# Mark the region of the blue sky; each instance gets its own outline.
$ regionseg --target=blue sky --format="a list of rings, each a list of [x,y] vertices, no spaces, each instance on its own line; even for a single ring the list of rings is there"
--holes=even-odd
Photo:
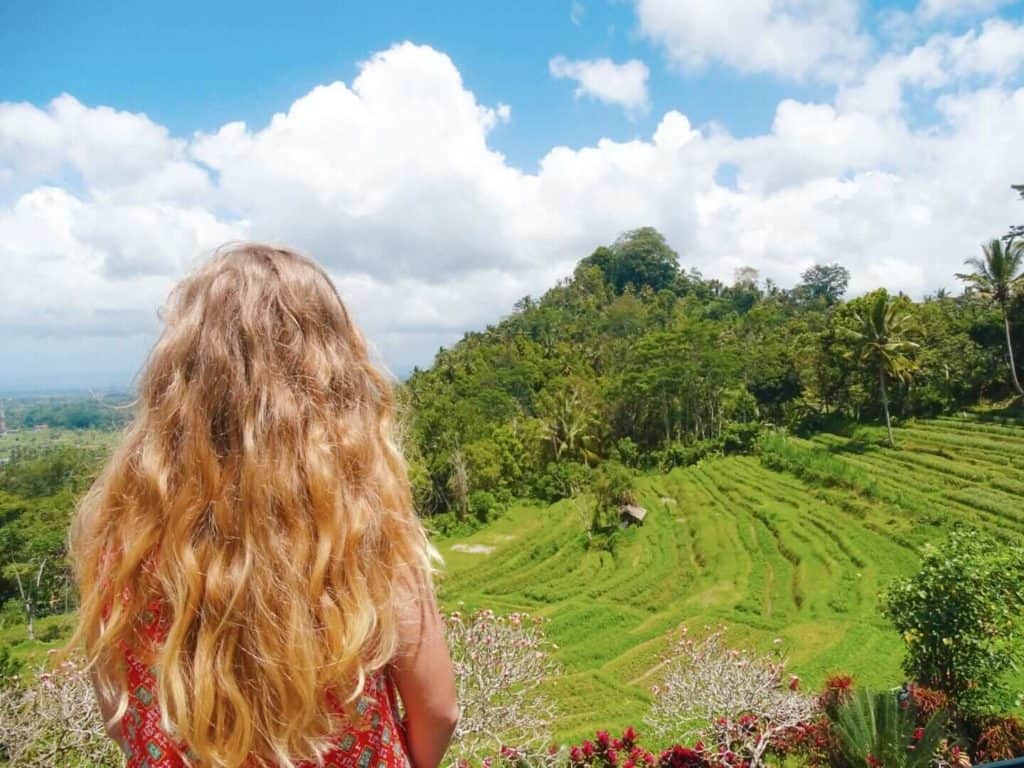
[[[719,65],[695,74],[682,73],[663,60],[655,46],[638,34],[632,6],[624,2],[585,2],[577,24],[572,21],[572,3],[559,0],[527,0],[520,2],[401,2],[209,3],[189,1],[171,4],[124,2],[23,4],[7,12],[0,38],[9,65],[0,70],[0,91],[5,99],[43,103],[66,91],[87,104],[112,104],[121,109],[143,112],[181,137],[240,119],[258,128],[318,83],[352,79],[359,62],[399,41],[410,40],[447,52],[482,103],[510,103],[516,119],[493,135],[492,144],[520,168],[531,169],[553,145],[583,146],[607,136],[622,139],[649,135],[666,109],[680,109],[696,123],[720,121],[741,137],[769,129],[776,104],[783,97],[807,98],[824,95],[829,89],[810,83],[781,82],[768,76],[743,77]],[[643,59],[650,67],[651,111],[633,119],[592,100],[571,99],[572,83],[548,77],[548,61],[559,53],[575,59]]]
[[[159,330],[156,311],[172,284],[215,246],[229,239],[267,239],[296,246],[323,262],[395,375],[429,363],[436,349],[508,312],[520,296],[542,292],[592,249],[630,228],[652,224],[664,232],[685,266],[728,281],[740,266],[787,286],[811,263],[840,260],[852,270],[854,293],[880,285],[920,296],[941,287],[958,289],[953,273],[980,243],[1024,216],[1008,184],[1024,181],[1024,0],[819,0],[533,0],[514,3],[72,3],[23,3],[0,10],[0,258],[0,391],[128,385]]]

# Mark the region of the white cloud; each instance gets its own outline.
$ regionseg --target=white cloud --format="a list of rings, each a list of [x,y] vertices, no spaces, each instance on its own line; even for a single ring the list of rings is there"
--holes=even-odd
[[[1012,80],[1024,66],[1024,24],[1018,25],[999,19],[989,19],[979,29],[972,29],[959,36],[942,33],[933,36],[923,43],[904,53],[889,53],[870,68],[860,82],[841,89],[837,101],[848,111],[857,111],[874,114],[900,110],[904,105],[903,93],[908,87],[930,92],[952,86],[962,86],[972,80],[985,79],[997,82]]]
[[[855,0],[831,0],[827,2],[809,2],[805,0],[635,0],[640,33],[664,47],[671,60],[689,70],[701,69],[715,60],[744,73],[767,73],[788,78],[832,81],[847,78],[870,49],[870,42],[859,30],[859,2]]]
[[[570,20],[575,26],[579,26],[583,21],[586,15],[586,8],[580,0],[572,0],[570,6]]]
[[[557,56],[549,61],[549,72],[555,78],[575,80],[578,84],[574,94],[578,97],[588,96],[603,102],[619,106],[631,114],[646,111],[649,107],[647,84],[649,69],[643,62],[635,59],[618,64],[607,58],[592,60],[570,60],[563,56]]]
[[[1013,0],[920,0],[915,12],[918,17],[927,21],[931,21],[942,18],[960,17],[992,12],[1015,1]]]
[[[963,36],[937,36],[904,54],[888,56],[830,102],[781,101],[769,132],[739,139],[719,127],[698,129],[679,111],[666,112],[651,135],[624,142],[602,139],[592,146],[551,148],[533,174],[514,167],[488,143],[491,130],[509,117],[508,107],[480,105],[448,57],[430,48],[402,44],[369,59],[351,84],[338,82],[315,88],[260,130],[232,122],[214,132],[179,140],[143,116],[84,106],[66,95],[47,106],[0,104],[0,173],[11,196],[0,201],[0,331],[9,342],[0,353],[0,390],[11,383],[36,337],[92,339],[98,356],[139,347],[124,340],[155,330],[155,310],[176,277],[223,240],[251,237],[299,246],[326,265],[393,370],[428,363],[437,347],[508,312],[516,298],[545,290],[593,248],[638,225],[656,225],[681,254],[684,265],[727,280],[738,266],[750,266],[786,286],[814,261],[840,261],[852,269],[855,291],[882,284],[914,294],[954,284],[953,274],[982,241],[1024,218],[1024,209],[1007,187],[1024,179],[1024,89],[1013,84],[1014,58],[1000,47],[1021,32],[1015,25],[990,23]],[[909,93],[928,102],[935,119],[918,126],[903,107]],[[735,185],[716,182],[724,166],[735,168]]]

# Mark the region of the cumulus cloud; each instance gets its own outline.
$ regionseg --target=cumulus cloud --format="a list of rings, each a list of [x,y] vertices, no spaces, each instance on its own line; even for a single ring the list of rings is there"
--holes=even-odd
[[[481,105],[447,55],[428,47],[401,44],[368,59],[352,82],[317,86],[260,129],[237,122],[181,140],[141,115],[85,105],[66,95],[47,105],[0,104],[0,176],[10,197],[0,197],[0,330],[10,342],[0,354],[0,390],[11,375],[10,350],[30,349],[29,338],[107,337],[96,349],[138,349],[132,338],[156,330],[156,310],[175,278],[225,239],[254,238],[296,245],[325,264],[390,367],[398,373],[429,362],[437,347],[494,320],[526,293],[537,294],[571,271],[575,261],[627,229],[650,224],[662,230],[688,266],[727,280],[737,267],[748,266],[787,286],[812,262],[841,261],[853,271],[855,291],[881,285],[915,294],[954,284],[953,274],[980,243],[1021,218],[1021,206],[1007,187],[1024,179],[1024,90],[1017,83],[1019,60],[1002,48],[1022,30],[1009,22],[991,22],[960,36],[938,35],[913,49],[881,58],[861,78],[822,103],[782,100],[768,132],[739,139],[721,127],[698,127],[679,111],[667,111],[648,137],[550,149],[532,174],[515,167],[490,145],[490,135],[509,115],[508,107]],[[933,117],[922,123],[906,113],[909,98],[927,100]],[[721,181],[726,166],[736,181]]]
[[[991,12],[1003,6],[1010,4],[1014,0],[921,0],[915,10],[917,16],[929,21],[947,17],[959,17]]]
[[[872,66],[860,81],[841,89],[837,100],[847,111],[875,114],[901,110],[904,106],[904,90],[911,88],[926,92],[934,92],[952,86],[962,87],[976,80],[999,84],[1015,79],[1024,65],[1024,26],[998,19],[989,19],[978,29],[972,29],[959,36],[942,33],[935,35],[904,53],[888,53]]]
[[[588,97],[624,108],[627,112],[633,114],[647,110],[649,106],[647,87],[649,69],[642,61],[633,59],[619,65],[607,58],[592,60],[570,60],[563,56],[557,56],[549,61],[549,72],[554,78],[575,80],[578,84],[574,94],[578,97]]]
[[[688,70],[700,69],[712,62],[720,62],[743,73],[766,73],[787,78],[835,81],[848,77],[870,50],[870,40],[860,32],[859,7],[857,0],[832,0],[828,2],[808,2],[804,0],[635,0],[640,32],[663,47],[671,60]]]

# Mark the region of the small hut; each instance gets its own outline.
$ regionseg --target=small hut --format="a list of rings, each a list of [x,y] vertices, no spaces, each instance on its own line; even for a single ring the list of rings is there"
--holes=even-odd
[[[620,507],[619,512],[620,524],[624,527],[631,525],[642,525],[647,514],[647,509],[633,504],[625,504]]]

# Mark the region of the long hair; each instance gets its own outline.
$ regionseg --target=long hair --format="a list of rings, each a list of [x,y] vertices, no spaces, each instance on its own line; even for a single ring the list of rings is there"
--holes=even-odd
[[[187,745],[200,765],[284,764],[321,755],[360,693],[367,675],[387,664],[398,652],[398,621],[411,589],[430,588],[432,550],[413,508],[405,463],[391,436],[395,406],[392,384],[371,362],[365,342],[326,273],[311,260],[286,250],[259,245],[234,245],[221,251],[174,287],[164,312],[165,326],[141,373],[135,417],[100,475],[78,506],[71,530],[71,553],[82,601],[73,646],[83,646],[102,693],[128,707],[124,647],[139,648],[136,619],[157,598],[165,610],[166,639],[151,649],[164,728]]]

